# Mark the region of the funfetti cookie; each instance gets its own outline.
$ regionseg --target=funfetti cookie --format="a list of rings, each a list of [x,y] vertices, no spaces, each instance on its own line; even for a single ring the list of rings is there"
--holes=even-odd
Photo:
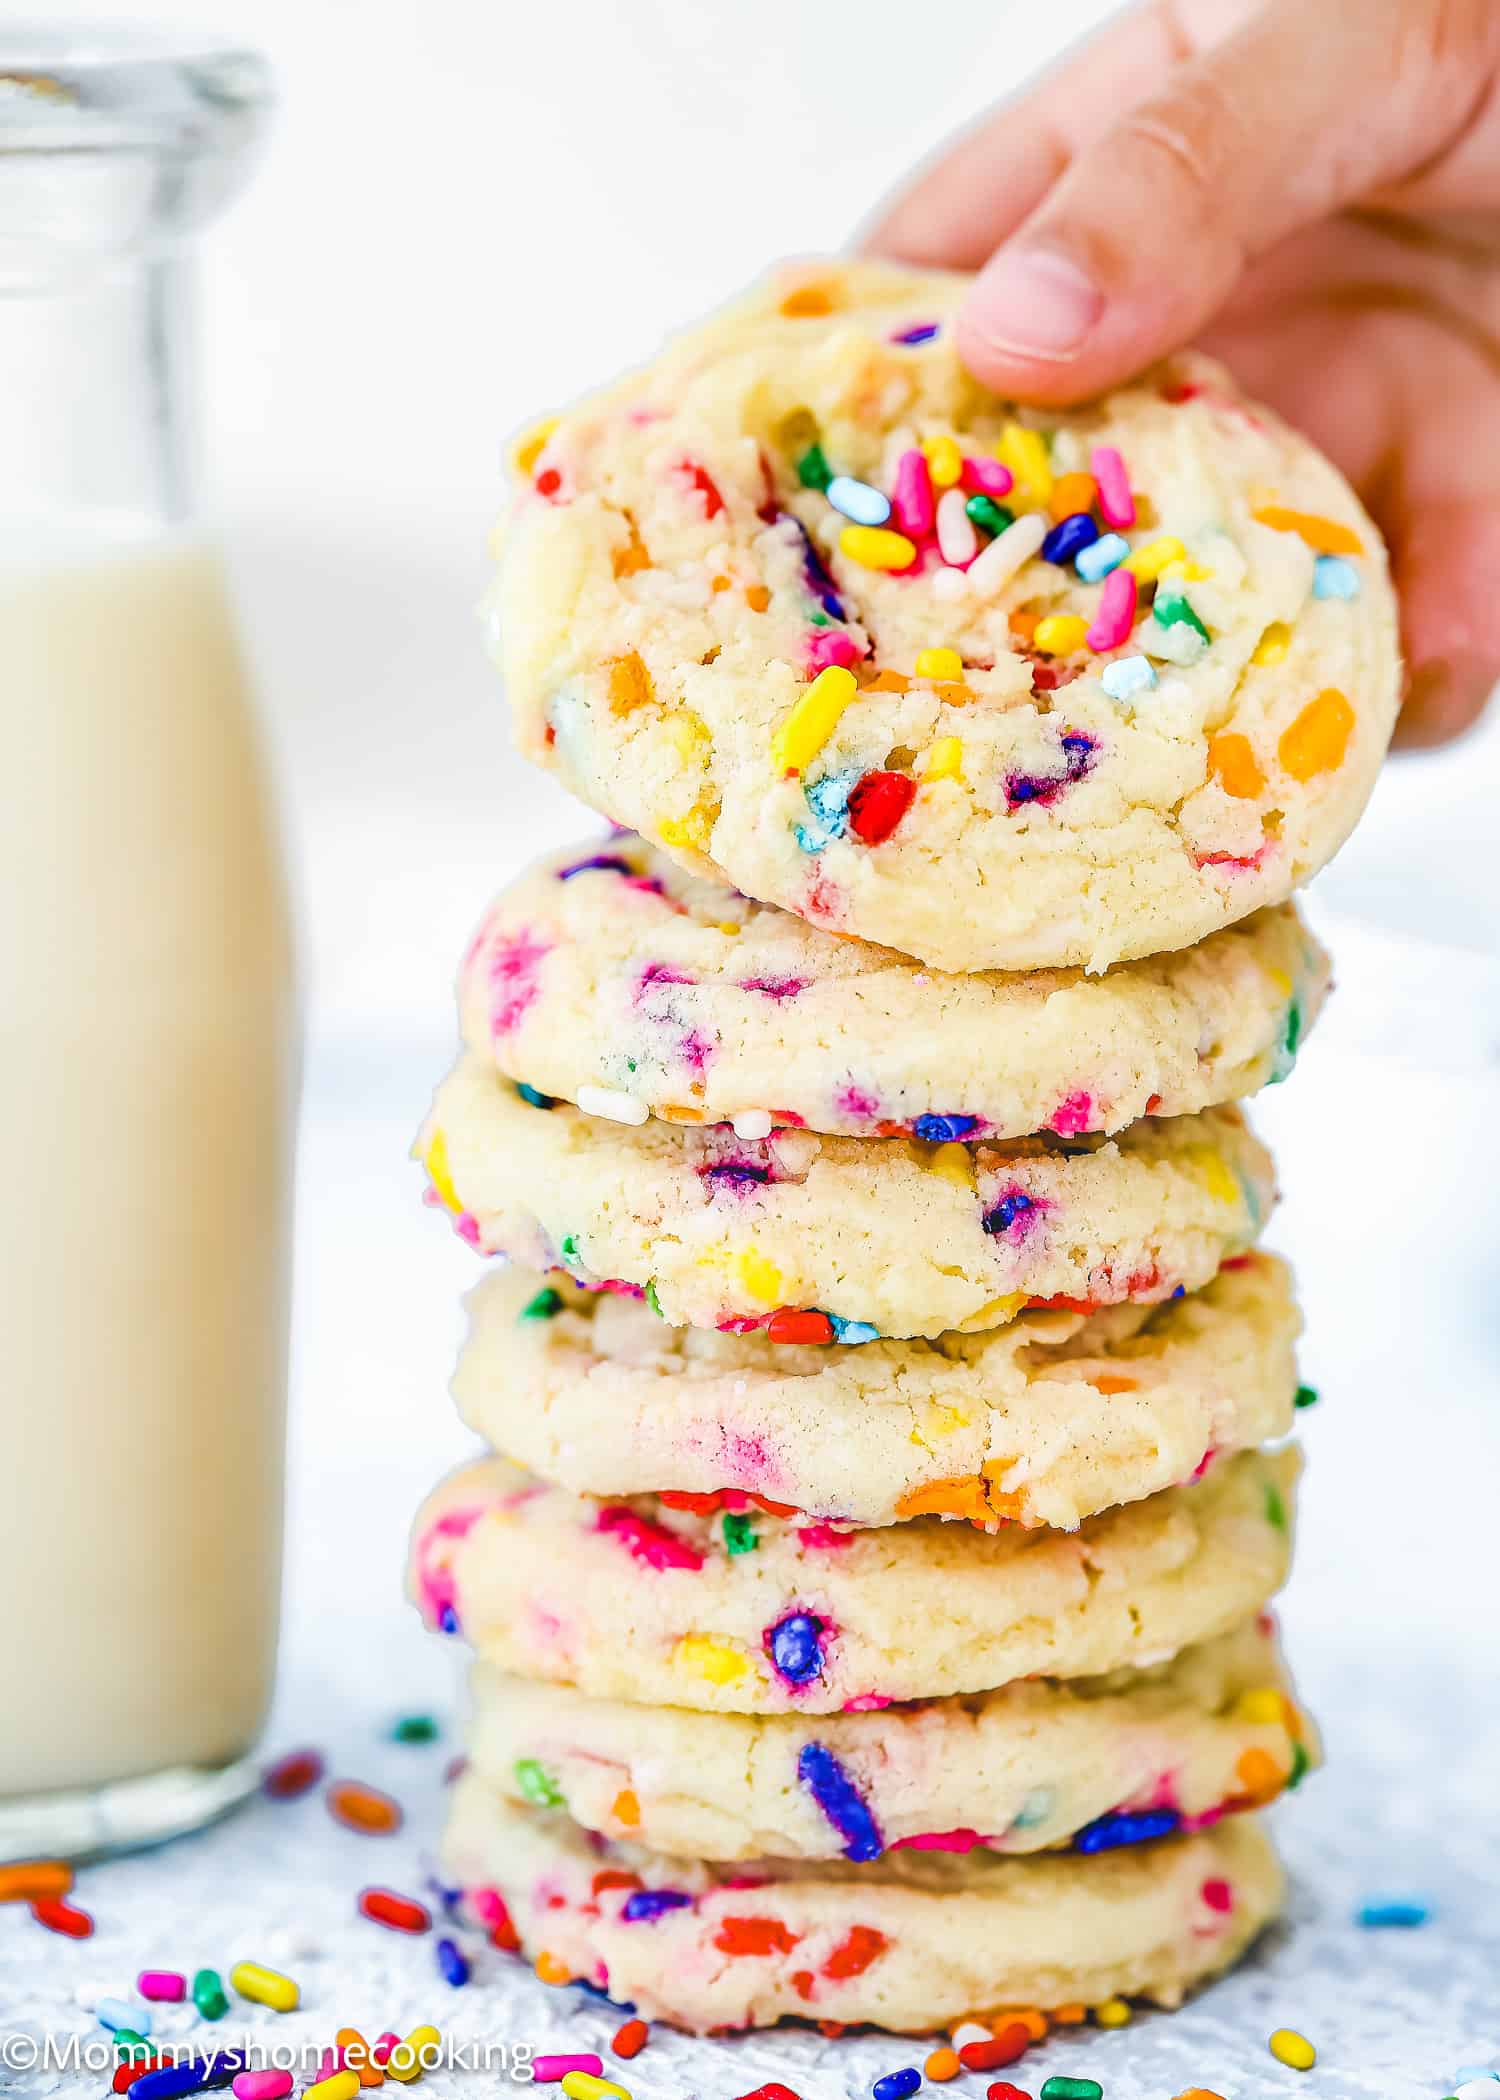
[[[1173,2007],[1189,1988],[1235,1961],[1281,1905],[1283,1878],[1269,1842],[1253,1817],[1233,1817],[1199,1835],[1093,1857],[1065,1854],[1010,1860],[988,1853],[893,1852],[872,1865],[767,1860],[725,1870],[594,1838],[547,1811],[515,1806],[471,1773],[457,1781],[442,1850],[442,1868],[475,1925],[517,1944],[551,1981],[575,1976],[648,2017],[698,2031],[771,2026],[786,2017],[871,2024],[900,2032],[922,2032],[1004,2006],[1060,2007],[1134,1995]]]
[[[670,1324],[765,1328],[773,1341],[863,1340],[1003,1325],[1029,1302],[1154,1303],[1200,1286],[1256,1239],[1275,1196],[1272,1162],[1234,1107],[1133,1124],[1116,1138],[1046,1136],[998,1144],[828,1137],[793,1128],[744,1139],[727,1126],[689,1130],[656,1119],[634,1128],[501,1080],[488,1062],[469,1052],[440,1087],[418,1144],[435,1194],[478,1248],[537,1270],[559,1268],[597,1287],[639,1294]]]
[[[1180,948],[1291,893],[1337,850],[1364,807],[1396,718],[1399,678],[1394,604],[1379,536],[1344,481],[1317,452],[1203,359],[1181,358],[1090,407],[1034,414],[988,395],[959,365],[952,324],[969,280],[863,262],[775,275],[726,312],[681,334],[648,366],[519,442],[492,621],[520,748],[596,808],[749,895],[952,971],[1088,966]]]
[[[432,1627],[464,1636],[480,1656],[511,1673],[572,1685],[593,1696],[737,1713],[830,1713],[991,1689],[1028,1675],[1075,1677],[1148,1666],[1233,1628],[1264,1607],[1287,1573],[1296,1452],[1222,1459],[1196,1483],[1103,1513],[1072,1533],[1007,1527],[997,1533],[927,1517],[876,1530],[846,1530],[824,1521],[766,1520],[755,1527],[752,1550],[725,1516],[681,1510],[648,1496],[615,1502],[566,1494],[498,1458],[462,1467],[435,1491],[417,1518],[409,1567],[409,1591]]]
[[[464,1040],[508,1077],[573,1103],[603,1104],[624,1121],[651,1114],[687,1124],[733,1121],[746,1137],[786,1124],[837,1135],[1004,1139],[1040,1132],[1113,1134],[1143,1115],[1177,1116],[1238,1099],[1287,1074],[1321,1007],[1329,984],[1328,959],[1289,905],[1257,913],[1188,949],[1089,975],[1080,970],[960,974],[928,970],[895,951],[833,936],[786,911],[754,903],[715,878],[694,875],[636,836],[623,834],[547,855],[500,894],[470,948],[459,981]]]
[[[1228,1263],[1204,1289],[1156,1307],[1119,1306],[1090,1315],[1065,1309],[1024,1312],[1011,1324],[979,1333],[851,1346],[772,1343],[763,1331],[741,1336],[665,1325],[642,1302],[508,1269],[492,1271],[469,1297],[470,1331],[452,1386],[461,1415],[488,1444],[550,1482],[577,1492],[621,1498],[647,1493],[723,1519],[747,1552],[768,1512],[878,1527],[922,1515],[1074,1528],[1086,1517],[1190,1479],[1219,1457],[1287,1434],[1299,1393],[1294,1345],[1300,1322],[1285,1264],[1255,1251]]]
[[[968,1853],[978,1848],[1028,1854],[1064,1847],[1089,1856],[1212,1825],[1224,1815],[1263,1805],[1305,1774],[1317,1756],[1317,1741],[1297,1705],[1269,1623],[1251,1622],[1154,1668],[1080,1680],[1027,1679],[991,1693],[837,1716],[743,1717],[601,1699],[475,1666],[467,1744],[470,1767],[497,1791],[614,1838],[680,1856],[730,1861],[760,1858],[868,1861],[906,1849]]]

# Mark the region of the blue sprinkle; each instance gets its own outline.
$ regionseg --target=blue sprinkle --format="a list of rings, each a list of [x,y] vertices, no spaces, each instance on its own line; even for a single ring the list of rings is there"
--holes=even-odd
[[[862,1345],[879,1339],[879,1331],[873,1324],[863,1321],[845,1319],[829,1313],[830,1322],[833,1327],[835,1344],[844,1345]]]
[[[455,1609],[450,1603],[442,1607],[438,1617],[438,1627],[441,1632],[448,1635],[455,1635],[460,1631],[458,1616]]]
[[[1056,1800],[1055,1791],[1047,1786],[1030,1790],[1013,1820],[1012,1828],[1019,1830],[1031,1829],[1047,1821],[1054,1811]]]
[[[218,2053],[211,2057],[164,2065],[135,2081],[130,2090],[143,2092],[148,2100],[176,2100],[176,2097],[226,2085],[247,2067],[247,2055],[243,2049]]]
[[[1081,579],[1090,583],[1099,582],[1121,564],[1131,552],[1129,542],[1120,534],[1112,532],[1098,537],[1080,550],[1075,561],[1076,570]]]
[[[796,1613],[788,1616],[769,1629],[766,1638],[767,1649],[778,1674],[789,1683],[799,1685],[811,1682],[822,1674],[825,1660],[820,1638],[823,1629],[820,1621],[807,1613]]]
[[[846,475],[834,475],[825,489],[826,498],[837,511],[857,524],[876,527],[885,525],[891,514],[891,502],[881,491],[866,483]]]
[[[874,2082],[871,2089],[873,2100],[907,2100],[909,2096],[917,2092],[922,2082],[922,2073],[914,2067],[906,2067],[881,2077]]]
[[[626,1899],[621,1911],[621,1919],[626,1922],[652,1921],[670,1911],[691,1906],[694,1900],[689,1893],[669,1889],[633,1891]]]
[[[928,1113],[916,1118],[913,1124],[913,1135],[926,1142],[937,1143],[960,1141],[970,1136],[976,1128],[979,1119],[971,1115]]]
[[[804,787],[804,795],[810,809],[831,837],[841,837],[847,828],[849,799],[853,788],[860,776],[857,770],[852,769],[825,775]]]
[[[1093,544],[1100,536],[1098,526],[1089,514],[1079,511],[1064,518],[1048,532],[1039,551],[1042,559],[1061,566],[1071,563],[1083,549]]]
[[[996,1236],[1007,1231],[1014,1222],[1034,1209],[1034,1200],[1023,1191],[1014,1190],[1007,1193],[982,1219],[982,1228],[987,1235]]]
[[[555,1106],[555,1099],[533,1087],[524,1083],[517,1083],[517,1091],[523,1101],[534,1108],[542,1110],[549,1110]]]
[[[799,540],[805,576],[808,586],[822,608],[832,619],[843,622],[847,615],[833,579],[802,522],[790,512],[778,512],[776,523],[790,526]]]
[[[889,339],[896,344],[912,346],[931,340],[939,333],[940,323],[932,322],[917,325],[895,334]]]
[[[1400,1928],[1416,1928],[1426,1923],[1430,1915],[1429,1905],[1419,1899],[1383,1897],[1365,1902],[1356,1913],[1356,1922],[1362,1927],[1369,1929]]]
[[[798,1779],[808,1790],[824,1815],[843,1840],[844,1856],[855,1862],[869,1862],[879,1857],[884,1850],[882,1834],[871,1811],[838,1758],[823,1744],[810,1742],[803,1745],[797,1762]]]
[[[615,1999],[607,1989],[580,1976],[572,1979],[571,1987],[587,1993],[625,2014],[634,2014],[637,2009],[635,2002]]]
[[[435,1947],[436,1960],[441,1975],[450,1986],[458,1988],[467,1984],[470,1977],[470,1967],[465,1955],[451,1938],[444,1937],[437,1940]]]
[[[1143,692],[1154,689],[1158,683],[1156,671],[1148,659],[1142,654],[1111,661],[1101,673],[1101,683],[1106,694],[1115,702],[1125,702]]]
[[[557,871],[556,880],[567,881],[583,873],[592,871],[613,872],[626,877],[634,876],[636,870],[621,856],[600,853],[578,860]]]
[[[1109,1812],[1077,1831],[1073,1839],[1073,1848],[1088,1855],[1150,1841],[1168,1835],[1177,1829],[1181,1819],[1178,1810],[1165,1809],[1137,1812]]]
[[[1358,572],[1349,561],[1336,556],[1320,555],[1314,561],[1313,596],[1318,599],[1334,599],[1351,600],[1359,597],[1361,590],[1361,580]]]
[[[814,856],[823,852],[832,841],[831,836],[819,828],[798,823],[793,828],[795,841],[800,851],[810,856]]]

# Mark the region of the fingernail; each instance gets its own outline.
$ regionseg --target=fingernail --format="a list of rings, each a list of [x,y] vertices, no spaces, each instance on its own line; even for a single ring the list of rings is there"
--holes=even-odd
[[[981,271],[970,299],[967,319],[992,350],[1022,358],[1062,360],[1075,352],[1097,324],[1105,303],[1101,293],[1086,273],[1069,258],[1053,249],[1021,246],[1005,248]]]

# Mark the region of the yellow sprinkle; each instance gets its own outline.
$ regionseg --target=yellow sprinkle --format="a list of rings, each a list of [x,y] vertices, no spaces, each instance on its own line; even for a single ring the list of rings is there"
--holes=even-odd
[[[1011,421],[1006,424],[996,449],[997,456],[1011,471],[1019,492],[1030,500],[1034,507],[1045,508],[1052,494],[1053,478],[1045,443],[1040,434]]]
[[[393,2047],[385,2066],[387,2075],[401,2083],[411,2083],[420,2079],[424,2070],[432,2067],[441,2044],[441,2033],[433,2025],[421,2025]],[[424,2052],[432,2056],[432,2063],[423,2063]]]
[[[306,2087],[301,2100],[354,2100],[360,2089],[359,2073],[349,2069],[342,2069]]]
[[[1181,540],[1173,536],[1162,536],[1135,550],[1122,565],[1142,582],[1157,581],[1167,567],[1184,559],[1186,551]]]
[[[452,1180],[445,1133],[440,1127],[434,1133],[428,1145],[424,1163],[434,1190],[445,1207],[456,1216],[464,1210]]]
[[[1028,1293],[1017,1292],[994,1298],[968,1318],[958,1323],[956,1332],[982,1332],[996,1326],[1008,1324],[1026,1305]]]
[[[245,1961],[234,1964],[230,1972],[231,1985],[240,1996],[283,2013],[295,2010],[299,2003],[299,1988],[292,1979],[256,1963]]]
[[[1252,653],[1252,661],[1258,665],[1267,666],[1279,663],[1287,656],[1291,639],[1291,629],[1287,623],[1278,620],[1267,627]]]
[[[1306,2037],[1291,2029],[1278,2029],[1269,2037],[1268,2048],[1274,2058],[1292,2068],[1304,2071],[1311,2069],[1317,2061],[1316,2050]]]
[[[801,772],[822,749],[834,733],[843,712],[858,692],[857,680],[847,668],[828,665],[806,688],[772,738],[772,763],[777,776]]]
[[[921,441],[921,449],[927,461],[931,481],[935,488],[944,489],[957,484],[962,471],[962,453],[952,436],[940,435]]]
[[[1185,583],[1211,579],[1214,571],[1186,555],[1181,559],[1169,564],[1164,574],[1165,580],[1176,583]]]
[[[935,740],[924,755],[920,763],[920,777],[925,783],[949,778],[962,780],[962,744],[960,738],[949,736]]]
[[[1071,654],[1085,646],[1087,623],[1082,617],[1066,614],[1057,614],[1045,617],[1037,622],[1033,637],[1035,647],[1043,653],[1058,656]]]
[[[633,2100],[628,2090],[617,2083],[585,2072],[576,2070],[563,2074],[561,2089],[569,2100]]]
[[[779,1268],[752,1246],[735,1254],[730,1259],[730,1272],[750,1295],[769,1305],[781,1305],[784,1294],[784,1279]]]
[[[692,1670],[713,1684],[722,1685],[734,1682],[745,1674],[749,1666],[744,1656],[736,1650],[702,1635],[690,1634],[679,1639],[674,1652],[674,1661]]]
[[[1111,2029],[1123,2027],[1131,2021],[1133,2014],[1131,2006],[1123,1999],[1116,1995],[1093,2008],[1093,2017],[1096,2024],[1102,2028]]]
[[[872,569],[891,571],[905,569],[916,559],[915,544],[904,535],[888,528],[851,524],[842,529],[839,539],[840,551],[848,558]]]
[[[560,419],[553,417],[534,424],[517,439],[512,455],[513,461],[518,472],[528,474],[532,471],[537,459],[552,435],[559,426]]]
[[[702,749],[711,741],[706,725],[698,715],[690,710],[678,709],[663,718],[662,727],[672,747],[685,763],[698,762]]]
[[[954,682],[962,680],[964,667],[960,653],[954,649],[944,647],[924,649],[917,655],[915,669],[916,677],[942,682]]]
[[[1254,1725],[1281,1724],[1284,1720],[1284,1706],[1280,1690],[1270,1686],[1252,1689],[1242,1693],[1235,1703],[1233,1713],[1236,1720]]]
[[[1274,990],[1284,999],[1289,998],[1293,990],[1292,980],[1286,973],[1278,968],[1268,968],[1266,974]]]
[[[1243,1197],[1239,1181],[1219,1153],[1207,1147],[1190,1148],[1189,1156],[1214,1200],[1240,1207]]]
[[[926,1163],[929,1172],[968,1191],[975,1187],[973,1157],[962,1143],[955,1141],[937,1144]]]
[[[712,832],[712,819],[709,811],[703,806],[697,806],[683,819],[661,818],[656,825],[657,836],[667,847],[688,848],[706,852]]]

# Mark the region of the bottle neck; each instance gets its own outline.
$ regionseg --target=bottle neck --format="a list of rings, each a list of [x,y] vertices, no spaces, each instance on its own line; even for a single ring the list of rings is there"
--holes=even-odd
[[[182,252],[156,252],[32,288],[10,288],[0,300],[0,509],[0,527],[84,529],[126,533],[181,528],[193,514],[191,404],[191,259]]]

